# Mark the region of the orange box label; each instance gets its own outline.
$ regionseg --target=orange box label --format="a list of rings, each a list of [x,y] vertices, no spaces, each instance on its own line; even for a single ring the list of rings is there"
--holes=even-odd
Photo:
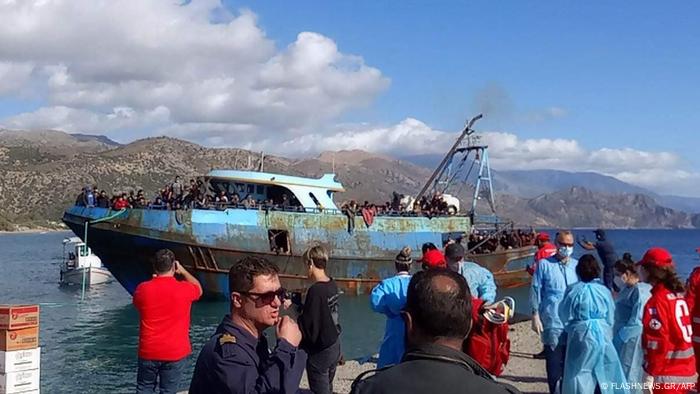
[[[0,350],[5,351],[11,351],[28,349],[32,349],[38,347],[39,343],[38,339],[39,335],[39,327],[31,327],[29,328],[14,330],[0,330]]]
[[[12,330],[24,328],[35,327],[39,324],[39,305],[0,305],[0,330]]]

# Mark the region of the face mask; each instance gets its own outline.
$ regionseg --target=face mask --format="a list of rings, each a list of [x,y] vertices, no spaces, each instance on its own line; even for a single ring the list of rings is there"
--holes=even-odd
[[[626,285],[626,284],[622,279],[620,276],[615,276],[614,279],[614,283],[617,287],[619,289],[623,289]]]
[[[560,256],[567,258],[572,256],[573,252],[573,247],[562,246],[558,248],[558,252]]]

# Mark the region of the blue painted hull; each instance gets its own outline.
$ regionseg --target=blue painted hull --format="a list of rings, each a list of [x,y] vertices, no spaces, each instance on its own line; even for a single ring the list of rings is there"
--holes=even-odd
[[[132,293],[139,283],[151,277],[151,259],[157,249],[168,248],[173,250],[182,264],[198,276],[208,297],[226,298],[228,293],[227,272],[234,263],[246,255],[260,255],[273,261],[280,267],[283,284],[288,288],[299,289],[306,287],[306,267],[300,257],[304,250],[315,244],[323,244],[331,250],[330,273],[345,291],[354,294],[365,293],[380,280],[394,274],[393,259],[399,249],[409,245],[414,251],[414,258],[419,258],[421,245],[427,241],[440,245],[445,234],[470,231],[469,218],[458,216],[438,217],[430,219],[423,217],[376,217],[372,226],[366,226],[361,217],[355,217],[355,229],[351,234],[348,230],[348,218],[342,214],[248,210],[243,209],[170,211],[131,209],[112,219],[89,225],[88,244],[127,291]],[[107,209],[73,206],[65,212],[63,220],[77,236],[84,238],[84,222],[108,218],[115,212]],[[281,232],[286,238],[286,251],[272,250],[269,231]],[[485,264],[492,272],[504,271],[505,261]]]

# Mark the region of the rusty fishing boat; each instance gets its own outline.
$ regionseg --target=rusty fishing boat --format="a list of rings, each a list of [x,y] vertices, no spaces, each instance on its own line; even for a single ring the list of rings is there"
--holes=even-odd
[[[234,263],[248,254],[265,257],[278,265],[283,286],[289,289],[303,289],[307,284],[307,268],[300,255],[312,245],[323,244],[332,252],[329,273],[347,294],[366,294],[380,280],[394,274],[394,256],[403,246],[410,246],[414,251],[414,259],[419,258],[421,245],[430,242],[440,246],[449,239],[460,241],[475,228],[488,224],[497,230],[504,225],[495,215],[487,146],[469,142],[474,132],[472,126],[480,115],[469,121],[455,143],[415,199],[431,193],[448,191],[457,178],[457,168],[472,160],[478,166],[471,210],[461,213],[457,201],[449,213],[430,216],[408,211],[378,214],[368,224],[361,215],[349,215],[337,207],[334,196],[345,190],[332,173],[316,179],[261,172],[220,169],[209,172],[203,179],[211,193],[225,192],[249,195],[255,200],[279,199],[286,195],[291,203],[273,208],[247,208],[241,205],[233,205],[211,209],[190,209],[168,210],[137,208],[120,210],[76,205],[68,208],[63,214],[63,222],[99,256],[104,264],[127,291],[133,293],[137,285],[151,277],[151,259],[157,249],[168,248],[174,251],[182,265],[199,278],[207,298],[228,298],[227,272]],[[530,282],[524,265],[531,260],[536,249],[530,246],[467,256],[492,271],[499,287],[516,287]],[[485,216],[477,213],[477,202],[485,194],[494,214]]]

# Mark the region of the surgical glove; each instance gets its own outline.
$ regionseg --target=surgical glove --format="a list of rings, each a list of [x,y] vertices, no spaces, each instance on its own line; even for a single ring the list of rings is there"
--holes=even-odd
[[[531,326],[532,324],[532,330],[536,332],[540,336],[543,331],[543,327],[539,314],[534,314],[532,317]]]
[[[642,386],[644,394],[653,394],[654,377],[650,375],[645,374],[643,380],[643,386]]]

